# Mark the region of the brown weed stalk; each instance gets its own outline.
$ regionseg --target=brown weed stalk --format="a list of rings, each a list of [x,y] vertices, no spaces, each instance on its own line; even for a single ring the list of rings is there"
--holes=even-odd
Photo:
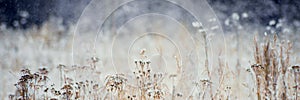
[[[291,43],[287,43],[286,47],[284,43],[278,43],[277,41],[277,37],[275,34],[274,36],[271,40],[267,35],[262,45],[258,45],[258,42],[255,36],[254,41],[254,55],[255,63],[251,67],[254,72],[255,76],[256,84],[257,98],[258,100],[265,99],[276,99],[278,95],[283,99],[287,99],[287,89],[285,76],[287,75],[286,71],[287,71],[288,66],[290,66],[289,61],[289,56],[291,48]],[[279,76],[281,76],[281,80],[280,80],[283,84],[283,89],[278,89]],[[283,91],[278,91],[281,90]],[[282,94],[277,94],[280,93]]]

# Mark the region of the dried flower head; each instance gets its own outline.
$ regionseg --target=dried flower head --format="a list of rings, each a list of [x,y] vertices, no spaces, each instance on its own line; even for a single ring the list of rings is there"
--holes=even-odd
[[[105,80],[105,87],[108,92],[116,92],[124,90],[125,85],[127,81],[127,78],[122,74],[116,74],[114,75],[108,75]]]

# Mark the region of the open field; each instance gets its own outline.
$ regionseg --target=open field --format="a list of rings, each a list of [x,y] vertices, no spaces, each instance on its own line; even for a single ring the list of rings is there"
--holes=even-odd
[[[26,29],[17,29],[7,28],[4,24],[0,25],[0,74],[0,100],[7,100],[186,100],[278,100],[300,100],[300,89],[299,85],[300,79],[300,40],[299,29],[281,19],[270,21],[267,26],[255,24],[241,23],[249,17],[246,13],[233,13],[224,23],[219,21],[209,6],[201,1],[195,3],[201,5],[201,9],[194,9],[191,2],[181,2],[180,0],[175,3],[157,0],[150,1],[140,0],[119,6],[123,1],[118,2],[94,0],[83,11],[77,23],[67,27],[62,24],[62,19],[53,17],[41,25]],[[231,28],[223,32],[222,27]],[[113,6],[104,9],[103,5]],[[178,5],[185,5],[186,9]],[[95,6],[96,3],[103,6]],[[115,5],[119,9],[114,9]]]
[[[286,98],[293,99],[297,97],[294,94],[299,92],[295,88],[298,83],[299,43],[298,39],[299,35],[295,34],[288,36],[283,35],[277,36],[274,41],[274,35],[257,34],[240,31],[239,40],[237,40],[236,34],[225,34],[224,38],[226,42],[215,40],[210,40],[211,45],[207,48],[227,46],[224,48],[207,50],[208,56],[207,63],[205,55],[195,57],[192,51],[193,45],[184,45],[185,47],[176,46],[172,47],[170,41],[166,41],[163,37],[154,35],[149,37],[141,38],[139,42],[132,46],[132,52],[128,53],[130,58],[125,57],[123,51],[113,50],[111,51],[117,56],[111,56],[104,52],[111,50],[104,48],[110,48],[111,44],[104,41],[99,43],[96,49],[101,51],[97,51],[96,56],[88,45],[77,52],[86,52],[86,54],[78,55],[74,66],[72,60],[72,35],[71,31],[56,30],[58,29],[53,27],[53,23],[48,22],[40,29],[32,29],[24,31],[12,30],[8,29],[1,31],[1,63],[1,95],[2,99],[7,99],[12,94],[16,99],[28,94],[28,98],[55,98],[60,99],[64,98],[99,99],[126,99],[130,98],[141,99],[157,98],[174,99],[186,98],[203,99],[213,98],[228,99],[257,99],[258,93],[261,98]],[[26,80],[26,85],[19,84],[21,76],[34,75],[36,71],[39,75]],[[184,42],[184,38],[177,38],[174,35],[173,41],[177,44]],[[87,40],[94,37],[86,35],[79,39]],[[28,89],[27,93],[22,95],[21,87]],[[200,49],[199,54],[206,54],[205,49]],[[116,49],[123,50],[121,45],[117,45],[116,41]],[[62,94],[56,96],[54,91],[60,91]],[[65,90],[63,87],[71,86],[71,90]],[[19,71],[29,69],[31,73]],[[223,39],[222,35],[215,35],[214,38],[218,37]],[[199,48],[205,48],[204,41]],[[63,92],[67,91],[73,92],[69,95]],[[49,77],[45,79],[38,79],[42,76]],[[114,60],[115,66],[110,64]],[[47,73],[42,74],[46,69]]]

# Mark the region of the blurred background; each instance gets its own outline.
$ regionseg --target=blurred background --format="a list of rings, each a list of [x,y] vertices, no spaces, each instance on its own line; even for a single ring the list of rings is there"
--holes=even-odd
[[[55,65],[61,63],[65,63],[69,64],[71,62],[69,58],[71,49],[72,35],[76,23],[85,7],[89,4],[90,0],[0,0],[0,56],[8,59],[0,60],[0,64],[2,68],[7,68],[10,66],[21,66],[30,64],[31,65],[38,66],[47,64],[51,64]],[[267,33],[280,35],[280,37],[289,39],[292,41],[297,41],[297,38],[292,35],[299,33],[300,29],[300,1],[296,0],[216,0],[207,0],[207,3],[211,6],[223,28],[225,34],[231,34],[230,38],[238,37],[244,34],[252,34],[256,33],[261,34]],[[91,24],[87,24],[87,31],[98,26]],[[59,55],[58,59],[49,59],[55,56]],[[108,2],[108,4],[114,2]],[[179,12],[178,15],[182,15]],[[241,40],[245,40],[243,37]],[[34,54],[32,51],[33,48]],[[86,22],[90,23],[94,22]]]
[[[30,28],[33,26],[41,27],[42,23],[49,21],[52,17],[59,18],[62,20],[61,24],[65,26],[76,23],[76,22],[85,6],[91,1],[89,0],[0,0],[0,23],[2,27],[18,29],[25,29]],[[247,17],[247,19],[241,20],[242,24],[252,24],[269,25],[269,22],[273,20],[275,23],[282,22],[289,23],[289,26],[298,27],[300,26],[300,15],[298,14],[300,11],[300,1],[296,0],[238,0],[240,1],[232,0],[206,0],[211,6],[224,26],[224,29],[228,30],[231,29],[225,26],[226,22],[232,15],[236,14],[243,18]]]

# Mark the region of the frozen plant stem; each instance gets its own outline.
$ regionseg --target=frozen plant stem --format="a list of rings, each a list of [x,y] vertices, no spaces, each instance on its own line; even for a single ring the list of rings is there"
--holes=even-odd
[[[297,99],[298,97],[298,91],[297,93],[298,87],[298,81],[297,83],[298,76],[296,72],[294,72],[295,78],[294,76],[295,86],[295,100],[299,100]]]
[[[240,58],[239,60],[240,54],[240,36],[238,32],[238,29],[235,29],[236,35],[236,40],[237,44],[236,42],[237,56],[237,63],[236,68],[238,75],[237,75],[239,78],[240,74],[240,66],[241,68],[240,62]]]
[[[176,75],[170,75],[170,77],[172,80],[172,100],[175,100],[175,84],[174,83]]]
[[[294,75],[294,79],[295,87],[294,85],[295,91],[295,100],[298,100],[298,86],[299,88],[298,83],[299,85],[298,81],[299,77],[298,75],[300,71],[300,66],[292,66],[292,68]]]
[[[281,99],[286,99],[288,98],[287,94],[289,89],[290,90],[292,89],[288,88],[287,87],[287,81],[294,81],[292,80],[286,79],[287,74],[287,67],[290,66],[289,61],[289,57],[290,51],[292,46],[290,42],[285,43],[283,40],[279,46],[277,42],[277,37],[275,34],[273,41],[273,43],[267,36],[265,40],[262,44],[262,46],[259,46],[257,42],[256,37],[254,37],[254,43],[255,47],[254,54],[255,64],[251,66],[255,74],[256,81],[255,81],[257,85],[257,94],[258,100],[263,99],[270,99],[272,100],[277,98],[278,95]],[[295,92],[297,92],[298,84],[298,77],[299,77],[298,73],[299,71],[295,69],[296,67],[293,70],[294,78],[295,78],[294,82],[296,86]],[[281,82],[282,82],[281,89],[277,90],[277,82]],[[281,76],[281,81],[277,81],[279,76]],[[296,95],[295,98],[297,100],[298,98]]]
[[[265,92],[264,96],[266,97],[270,97],[268,98],[272,99],[271,97],[269,88],[270,84],[271,80],[270,82],[270,76],[269,78],[270,72],[270,68],[271,70],[270,65],[270,50],[269,45],[270,47],[270,42],[268,37],[266,37],[266,43],[263,47],[264,65],[263,63],[264,71],[265,75],[264,73],[265,86],[264,90]]]
[[[208,44],[207,33],[205,32],[202,33],[203,35],[205,46],[205,66],[208,76],[210,82],[211,80],[211,75],[208,65],[209,61],[208,63]],[[212,86],[213,85],[209,84],[210,92],[210,96],[212,100],[213,97]]]

